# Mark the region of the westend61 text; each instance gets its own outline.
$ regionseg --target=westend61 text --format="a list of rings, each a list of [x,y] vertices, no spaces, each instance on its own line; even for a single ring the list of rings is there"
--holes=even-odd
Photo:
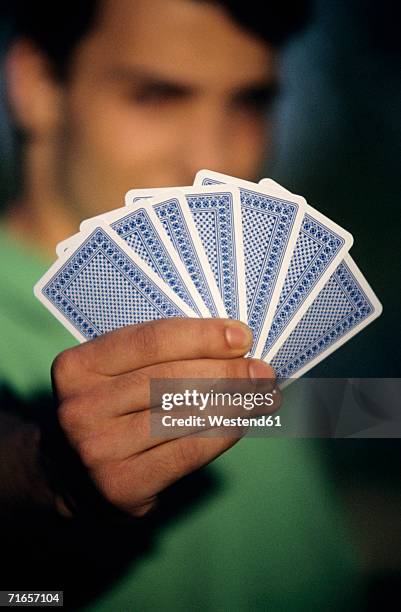
[[[221,415],[210,415],[206,418],[192,415],[184,418],[174,417],[171,415],[165,415],[161,418],[163,427],[281,427],[281,423],[280,416],[265,415],[257,417],[242,417],[240,416],[232,418],[225,417]]]

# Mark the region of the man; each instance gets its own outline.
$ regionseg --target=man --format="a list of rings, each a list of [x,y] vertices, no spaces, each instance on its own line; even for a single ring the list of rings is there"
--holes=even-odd
[[[6,66],[8,96],[13,117],[23,137],[23,184],[19,195],[9,207],[3,221],[4,254],[1,282],[5,290],[1,306],[3,346],[4,424],[1,496],[3,500],[4,550],[8,552],[3,589],[64,588],[70,606],[89,601],[120,577],[120,582],[97,607],[101,609],[164,609],[198,607],[203,609],[312,608],[349,603],[355,590],[353,550],[345,546],[345,529],[310,448],[294,441],[244,440],[207,469],[197,471],[233,445],[236,439],[190,437],[153,446],[147,430],[149,379],[160,377],[264,378],[273,376],[268,365],[243,359],[251,340],[249,329],[239,323],[216,320],[167,321],[124,329],[58,355],[52,368],[59,423],[45,401],[51,360],[73,342],[31,297],[31,287],[42,272],[58,241],[75,232],[80,220],[120,205],[128,188],[192,183],[195,172],[203,166],[249,179],[256,178],[262,162],[268,126],[266,110],[276,84],[276,46],[304,20],[285,7],[263,16],[256,4],[242,9],[236,3],[187,0],[105,0],[97,2],[62,3],[50,8],[39,3],[24,3],[17,22],[18,35],[9,51]]]

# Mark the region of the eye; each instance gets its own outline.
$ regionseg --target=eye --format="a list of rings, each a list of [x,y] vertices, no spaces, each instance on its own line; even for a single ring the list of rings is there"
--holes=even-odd
[[[136,103],[144,105],[158,105],[169,104],[167,103],[178,101],[186,97],[187,93],[185,88],[172,84],[159,82],[161,83],[153,82],[155,83],[146,83],[136,88],[135,91],[131,92],[131,97]]]
[[[240,92],[234,97],[233,102],[237,108],[252,112],[261,113],[268,112],[271,108],[278,95],[278,86],[273,84],[268,86],[248,89]]]

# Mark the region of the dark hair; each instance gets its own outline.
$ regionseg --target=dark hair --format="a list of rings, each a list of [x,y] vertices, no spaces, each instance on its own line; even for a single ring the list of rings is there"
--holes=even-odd
[[[61,0],[50,2],[42,0],[10,0],[9,10],[15,34],[32,40],[51,60],[56,76],[63,79],[68,73],[69,60],[74,49],[83,36],[90,31],[95,22],[97,12],[101,0]],[[299,0],[295,3],[285,0],[278,0],[266,3],[254,0],[241,1],[229,0],[191,0],[195,1],[208,1],[221,6],[241,25],[274,46],[279,46],[292,34],[304,26],[309,17],[310,6],[308,0]]]

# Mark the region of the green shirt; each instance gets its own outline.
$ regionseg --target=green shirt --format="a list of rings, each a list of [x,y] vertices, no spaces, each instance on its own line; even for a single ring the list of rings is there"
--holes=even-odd
[[[179,519],[168,522],[157,537],[156,545],[129,569],[108,592],[86,609],[95,611],[200,609],[205,610],[314,610],[355,608],[360,592],[359,560],[346,530],[343,513],[312,440],[246,438],[216,460],[207,469],[219,483],[217,490],[196,506],[181,512]],[[77,343],[33,296],[32,287],[50,264],[13,241],[2,231],[0,235],[0,288],[1,380],[24,397],[50,388],[50,365],[57,353]],[[303,410],[296,402],[296,395],[290,391],[286,400],[292,411]]]
[[[20,244],[16,244],[1,227],[0,232],[0,332],[1,342],[0,365],[0,380],[7,382],[17,394],[27,397],[31,394],[50,388],[50,367],[55,356],[64,349],[78,343],[49,313],[33,295],[33,287],[51,263]]]

